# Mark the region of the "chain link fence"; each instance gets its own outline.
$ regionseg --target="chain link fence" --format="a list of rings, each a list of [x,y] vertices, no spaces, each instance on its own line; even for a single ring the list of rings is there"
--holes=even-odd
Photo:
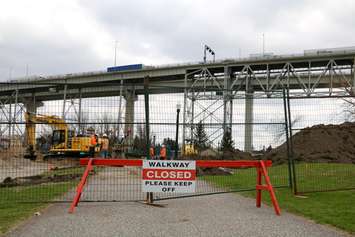
[[[149,89],[149,103],[144,98],[144,89],[130,85],[95,83],[88,89],[82,89],[76,85],[40,85],[26,84],[26,89],[18,89],[19,84],[10,84],[2,85],[0,123],[0,201],[40,202],[59,201],[71,201],[75,194],[75,189],[85,168],[79,165],[79,159],[83,157],[97,157],[115,159],[146,159],[148,149],[152,159],[221,160],[273,160],[273,166],[269,170],[272,184],[276,187],[293,187],[297,193],[346,189],[354,188],[354,156],[353,123],[344,121],[352,121],[352,106],[344,98],[328,99],[288,99],[281,96],[269,98],[260,97],[256,92],[252,100],[246,103],[246,95],[242,94],[228,102],[230,108],[226,113],[224,97],[210,91],[210,99],[193,101],[184,97],[183,88],[165,87],[155,87]],[[141,190],[141,169],[136,167],[96,167],[91,173],[81,201],[137,201],[146,199]],[[219,167],[215,168],[197,168],[197,188],[195,194],[154,194],[156,199],[176,198],[174,197],[255,190],[256,178],[255,169],[249,168],[230,169]],[[149,137],[146,128],[146,115],[147,103],[149,107]],[[94,147],[91,141],[93,133],[97,134],[97,143]],[[161,157],[161,149],[166,149],[166,157]],[[330,123],[338,125],[318,125]],[[106,140],[108,144],[105,150],[104,144]]]
[[[295,168],[296,193],[304,193],[322,191],[330,191],[351,189],[355,189],[355,125],[353,121],[354,106],[352,97],[339,97],[336,98],[290,99],[290,105],[292,128],[292,137],[293,157]]]

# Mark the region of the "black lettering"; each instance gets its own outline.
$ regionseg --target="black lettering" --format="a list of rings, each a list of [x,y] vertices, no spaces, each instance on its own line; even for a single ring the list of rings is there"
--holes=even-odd
[[[149,167],[155,167],[156,163],[157,162],[149,162]]]

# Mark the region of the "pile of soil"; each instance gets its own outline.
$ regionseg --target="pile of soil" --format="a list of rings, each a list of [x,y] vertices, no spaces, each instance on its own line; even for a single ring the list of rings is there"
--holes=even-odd
[[[81,175],[79,174],[66,174],[62,175],[56,175],[48,176],[38,175],[22,177],[18,177],[14,178],[8,177],[3,180],[4,181],[0,183],[0,187],[7,187],[22,186],[35,185],[39,184],[48,183],[62,182],[76,180],[80,179]]]
[[[236,149],[232,152],[233,151],[226,151],[221,154],[221,159],[226,160],[252,160],[253,158],[252,154],[251,153],[242,151],[238,149]]]
[[[228,169],[221,167],[198,167],[196,168],[197,174],[197,176],[201,176],[208,175],[208,176],[213,175],[219,175],[217,176],[224,175],[232,175],[233,173],[234,172],[230,169]]]
[[[347,122],[339,125],[325,125],[321,124],[306,128],[293,135],[292,140],[293,140],[294,160],[297,161],[313,162],[336,163],[355,163],[355,123]],[[271,159],[276,164],[287,163],[287,147],[285,143],[267,153],[263,157],[263,159]]]

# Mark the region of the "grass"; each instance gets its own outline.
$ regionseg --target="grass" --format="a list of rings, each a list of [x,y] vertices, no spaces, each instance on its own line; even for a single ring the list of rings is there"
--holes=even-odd
[[[0,204],[0,234],[4,233],[17,224],[31,216],[36,212],[49,205],[43,201],[51,201],[52,200],[62,195],[68,191],[76,185],[76,182],[64,182],[62,183],[48,184],[22,187],[2,188],[0,190],[0,197],[1,195]]]
[[[285,188],[276,189],[276,195],[282,210],[285,210],[311,219],[318,223],[332,225],[351,233],[355,233],[355,190],[328,192],[319,192],[307,193],[305,198],[295,197],[289,188]],[[349,164],[307,164],[297,164],[296,168],[299,191],[312,191],[327,190],[343,188],[355,188],[355,165]],[[245,169],[243,170],[237,170],[233,176],[209,176],[203,178],[221,187],[232,190],[251,188],[255,187],[255,169]],[[287,184],[287,166],[281,165],[269,168],[269,173],[273,186],[283,185]],[[268,193],[263,190],[263,202],[270,205],[270,199]],[[251,197],[255,197],[255,191],[242,192],[242,194]]]
[[[79,167],[72,167],[57,169],[55,169],[42,173],[42,176],[49,176],[58,175],[56,176],[72,174],[75,175],[82,175],[86,167],[82,166],[77,166]],[[97,168],[99,167],[94,167],[94,170],[97,171]]]
[[[60,197],[77,185],[79,181],[76,179],[71,179],[73,180],[54,183],[50,183],[28,186],[21,186],[5,188],[0,188],[0,234],[4,233],[17,224],[31,216],[37,211],[42,209],[48,205],[48,202]],[[73,167],[58,169],[44,172],[40,175],[43,177],[73,175],[82,175],[86,167]],[[103,169],[100,167],[94,167],[95,173]]]
[[[17,224],[31,216],[37,211],[42,209],[47,206],[49,201],[59,198],[64,194],[77,185],[78,180],[73,180],[56,183],[49,183],[38,185],[3,188],[0,189],[0,234],[4,233]],[[82,175],[86,167],[71,167],[69,168],[47,171],[41,174],[42,177],[54,176],[77,175]],[[95,171],[97,171],[101,168],[95,167]]]

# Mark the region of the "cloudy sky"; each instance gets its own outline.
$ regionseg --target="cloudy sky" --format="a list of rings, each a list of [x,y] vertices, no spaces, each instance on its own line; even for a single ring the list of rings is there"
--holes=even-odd
[[[114,48],[117,40],[117,64],[143,63],[149,65],[198,61],[202,59],[203,45],[208,44],[215,50],[217,59],[244,56],[262,51],[262,34],[265,34],[265,51],[277,54],[302,53],[304,49],[351,46],[355,46],[355,5],[353,0],[341,0],[337,1],[325,0],[299,0],[295,1],[277,0],[221,0],[217,1],[197,0],[132,0],[128,1],[114,0],[101,1],[97,0],[0,0],[0,81],[25,76],[27,71],[29,75],[43,75],[102,70],[114,64]]]

